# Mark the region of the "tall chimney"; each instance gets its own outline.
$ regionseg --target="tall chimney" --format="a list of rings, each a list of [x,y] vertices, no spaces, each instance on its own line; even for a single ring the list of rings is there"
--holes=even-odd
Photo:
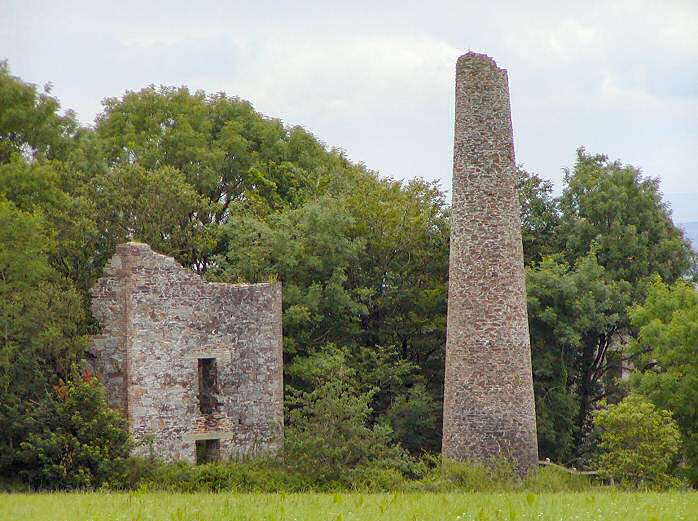
[[[443,436],[442,452],[445,457],[456,460],[486,461],[501,457],[512,460],[519,472],[524,473],[537,466],[537,437],[521,233],[507,72],[486,55],[469,52],[458,59],[456,69],[456,97],[453,190],[451,224]]]

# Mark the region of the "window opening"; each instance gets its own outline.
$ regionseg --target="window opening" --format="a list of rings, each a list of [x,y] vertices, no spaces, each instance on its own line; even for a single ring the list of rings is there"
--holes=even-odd
[[[217,398],[218,388],[217,367],[215,358],[200,358],[198,361],[199,400],[200,412],[203,414],[211,414],[218,409],[219,403]]]

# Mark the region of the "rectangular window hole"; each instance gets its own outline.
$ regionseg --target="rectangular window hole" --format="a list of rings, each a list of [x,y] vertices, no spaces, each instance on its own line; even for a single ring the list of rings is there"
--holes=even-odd
[[[217,397],[218,391],[216,358],[198,358],[198,365],[199,401],[200,412],[207,415],[217,411],[219,405]]]
[[[196,440],[196,464],[205,464],[220,461],[220,440],[216,439],[212,439],[208,440]]]

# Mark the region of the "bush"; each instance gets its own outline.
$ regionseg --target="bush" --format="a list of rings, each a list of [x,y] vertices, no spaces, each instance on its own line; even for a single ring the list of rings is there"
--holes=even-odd
[[[540,468],[528,475],[525,479],[522,485],[525,490],[538,493],[573,492],[578,492],[587,490],[593,486],[592,480],[589,476],[571,473],[564,469],[553,466],[549,466]]]
[[[490,464],[479,462],[461,462],[444,459],[438,469],[441,479],[459,491],[476,492],[485,492],[501,490],[510,490],[516,488],[521,481],[515,472],[510,462],[502,458],[494,461]]]
[[[403,484],[403,490],[413,492],[447,492],[452,491],[475,492],[488,492],[514,490],[523,482],[514,471],[510,463],[503,459],[495,461],[490,464],[472,461],[462,462],[442,458],[432,455],[425,455],[421,461],[422,470],[420,479]]]
[[[72,489],[95,488],[119,477],[124,471],[131,444],[126,421],[121,414],[109,408],[104,388],[97,380],[86,374],[81,378],[75,378],[67,383],[61,382],[36,406],[30,422],[37,427],[21,445],[21,458],[24,464],[21,474],[34,488],[59,489]]]
[[[195,492],[216,492],[231,491],[245,493],[301,492],[311,489],[310,485],[303,477],[290,471],[279,461],[271,459],[260,459],[243,462],[220,462],[201,465],[196,465],[186,462],[167,463],[152,459],[133,457],[127,461],[125,472],[121,475],[122,480],[110,482],[111,489],[132,490],[141,489],[188,493]]]
[[[440,431],[441,415],[441,407],[428,392],[424,384],[417,384],[409,389],[403,394],[398,395],[388,411],[386,417],[395,434],[395,438],[400,441],[401,445],[415,456],[425,451],[430,452],[440,451],[440,438],[433,434]]]
[[[413,479],[408,479],[402,471],[381,461],[359,466],[345,472],[341,480],[325,482],[304,475],[276,459],[260,459],[243,462],[222,462],[200,465],[184,462],[166,463],[152,459],[132,457],[128,460],[120,481],[112,481],[109,485],[111,489],[162,491],[179,493],[212,492],[261,493],[358,490],[366,492],[402,491],[407,492],[500,492],[525,490],[538,493],[547,492],[568,492],[588,490],[593,484],[587,476],[574,475],[560,468],[543,468],[522,480],[505,460],[491,465],[446,461],[442,463],[439,456],[426,455],[418,461],[412,461],[411,474]]]
[[[289,425],[285,433],[285,459],[290,469],[306,477],[315,485],[323,485],[329,489],[349,487],[355,484],[361,486],[368,482],[376,480],[379,473],[383,476],[379,481],[385,480],[389,470],[402,475],[410,472],[412,461],[405,450],[393,443],[392,432],[389,426],[381,424],[369,426],[371,393],[361,393],[340,380],[325,382],[310,392],[299,392],[292,402],[298,407],[289,413]]]
[[[505,459],[496,460],[488,464],[477,462],[461,462],[450,460],[442,460],[437,456],[427,455],[420,460],[426,470],[419,480],[405,482],[401,488],[403,491],[416,492],[503,492],[526,491],[539,493],[546,492],[569,492],[587,490],[594,485],[588,476],[573,474],[561,468],[547,467],[536,469],[523,478],[516,473],[510,462]]]
[[[598,430],[600,454],[596,462],[596,466],[602,478],[616,480],[624,486],[656,488],[665,488],[678,485],[678,481],[671,472],[676,463],[676,458],[680,448],[680,433],[677,425],[669,412],[657,408],[643,397],[635,395],[630,395],[617,405],[613,405],[595,414],[595,425]]]
[[[405,483],[406,479],[402,472],[394,468],[388,467],[378,464],[360,466],[350,472],[350,484],[352,489],[370,492],[383,492],[397,490]]]

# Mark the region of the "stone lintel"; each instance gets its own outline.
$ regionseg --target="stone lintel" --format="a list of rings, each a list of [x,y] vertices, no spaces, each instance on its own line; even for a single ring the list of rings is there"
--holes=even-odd
[[[183,358],[190,359],[209,359],[213,358],[218,359],[224,359],[230,357],[230,351],[219,350],[211,351],[204,351],[190,352],[185,354]]]
[[[227,440],[232,439],[236,436],[233,432],[227,431],[215,431],[213,432],[199,433],[195,433],[191,432],[184,435],[184,440],[187,441],[220,440]]]

